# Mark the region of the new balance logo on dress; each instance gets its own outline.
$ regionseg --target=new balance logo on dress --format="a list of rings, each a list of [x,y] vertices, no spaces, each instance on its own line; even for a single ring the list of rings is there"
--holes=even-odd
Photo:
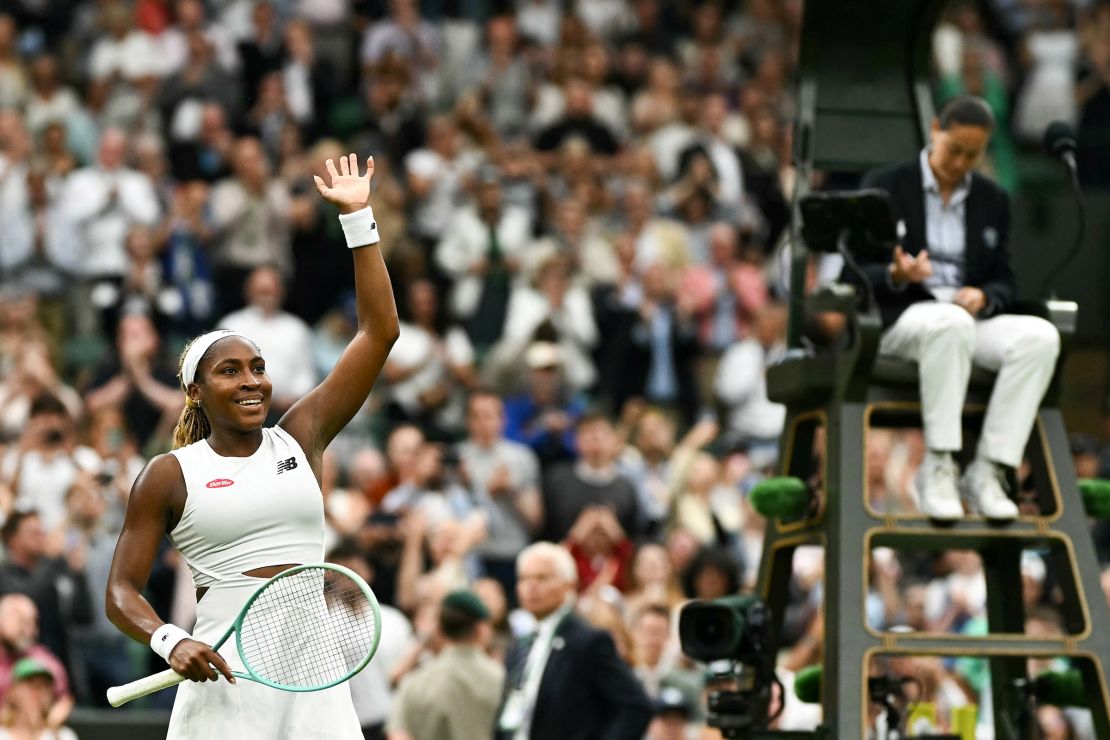
[[[277,475],[287,471],[292,470],[298,467],[295,457],[291,457],[284,460],[280,460],[277,465]]]

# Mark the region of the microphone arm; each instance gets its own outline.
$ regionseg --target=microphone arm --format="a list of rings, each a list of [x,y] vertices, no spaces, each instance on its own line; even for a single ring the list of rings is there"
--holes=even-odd
[[[1071,248],[1063,260],[1050,271],[1042,284],[1041,295],[1052,299],[1056,298],[1055,291],[1048,292],[1053,281],[1079,254],[1085,234],[1086,226],[1085,205],[1083,201],[1077,173],[1077,168],[1074,153],[1070,151],[1064,151],[1059,154],[1069,174],[1069,188],[1076,211],[1077,229]]]

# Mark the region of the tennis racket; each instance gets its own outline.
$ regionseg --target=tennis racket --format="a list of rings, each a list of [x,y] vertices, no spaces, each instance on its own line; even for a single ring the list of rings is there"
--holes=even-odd
[[[237,650],[245,671],[234,671],[232,675],[278,689],[296,692],[324,690],[348,680],[364,668],[376,652],[380,638],[380,609],[374,594],[362,578],[347,568],[332,564],[306,564],[281,572],[262,584],[247,601],[230,627],[212,647],[217,651],[234,632]],[[186,678],[171,669],[107,690],[108,702],[114,707],[183,682]]]

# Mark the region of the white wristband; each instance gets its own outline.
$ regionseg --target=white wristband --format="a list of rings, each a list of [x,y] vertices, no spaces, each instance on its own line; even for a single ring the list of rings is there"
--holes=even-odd
[[[380,237],[371,207],[367,206],[353,213],[339,215],[339,220],[343,229],[348,247],[353,248],[375,244],[380,241]]]
[[[167,623],[158,628],[151,637],[150,645],[153,650],[168,663],[170,655],[175,647],[183,640],[193,638],[190,634],[176,625]]]

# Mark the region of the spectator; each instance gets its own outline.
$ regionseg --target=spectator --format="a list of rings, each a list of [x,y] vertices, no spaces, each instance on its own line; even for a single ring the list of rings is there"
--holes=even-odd
[[[57,702],[55,698],[56,681],[51,669],[38,660],[29,657],[20,659],[12,668],[11,677],[12,683],[0,705],[0,738],[11,740],[18,738],[51,738],[55,740],[77,740],[76,734],[68,727],[60,727],[51,723],[58,721]]]
[[[419,428],[412,425],[402,425],[391,431],[386,441],[385,451],[387,468],[385,475],[378,479],[366,493],[372,505],[377,506],[388,493],[412,479],[417,456],[425,441],[424,435]]]
[[[203,181],[197,180],[184,183],[174,192],[172,209],[166,228],[166,240],[162,252],[162,281],[164,286],[160,304],[167,317],[169,334],[186,338],[198,335],[212,320],[216,302],[212,280],[212,267],[207,253],[213,234],[206,212],[209,189]]]
[[[132,27],[132,18],[129,8],[122,2],[113,0],[102,4],[101,19],[106,33],[94,43],[88,61],[88,75],[94,82],[112,85],[119,81],[133,81],[144,76],[162,73],[158,49],[148,34]]]
[[[563,85],[564,111],[562,117],[541,131],[535,139],[535,147],[541,152],[553,152],[562,147],[565,141],[572,137],[581,137],[589,144],[590,150],[594,155],[601,157],[610,157],[616,154],[618,149],[618,141],[611,129],[594,115],[592,93],[589,83],[581,78],[571,78]]]
[[[81,476],[66,495],[67,519],[64,529],[58,533],[66,552],[82,553],[89,593],[100,594],[106,590],[112,558],[122,519],[117,517],[112,521],[108,518],[109,503],[101,487],[104,477]],[[121,685],[135,678],[137,673],[130,657],[128,638],[112,625],[102,609],[93,609],[89,625],[72,627],[74,653],[80,659],[81,670],[78,674],[82,686],[81,695],[86,702],[105,708],[109,706],[106,697],[107,688]]]
[[[739,220],[740,210],[744,198],[743,175],[739,157],[733,145],[725,139],[725,125],[729,115],[727,98],[721,94],[710,94],[703,99],[701,125],[696,145],[709,157],[716,180],[719,184],[719,198],[726,215],[731,220]],[[680,154],[680,164],[694,153],[690,148]],[[702,7],[712,7],[711,2]]]
[[[517,29],[514,25],[512,17],[503,15],[489,19],[487,23],[484,49],[479,55],[476,63],[464,72],[467,86],[478,88],[481,95],[486,99],[491,122],[498,131],[504,134],[520,133],[526,124],[529,101],[533,86],[531,71],[518,52],[519,42]]]
[[[510,397],[505,401],[506,423],[506,437],[529,446],[538,456],[542,467],[574,457],[574,424],[585,408],[585,402],[569,390],[562,378],[562,354],[559,346],[549,342],[534,342],[524,353],[524,363],[527,369],[527,383],[525,392]]]
[[[246,307],[225,316],[217,323],[220,327],[240,332],[255,339],[265,354],[267,374],[272,378],[274,388],[281,390],[272,398],[270,414],[275,421],[299,398],[315,387],[317,381],[313,359],[311,330],[301,319],[283,310],[285,292],[280,272],[274,267],[262,266],[253,270],[248,277],[244,288]]]
[[[127,137],[119,129],[108,129],[101,136],[96,165],[80,169],[68,178],[61,196],[65,214],[78,228],[85,256],[81,262],[83,276],[105,286],[110,292],[127,271],[128,263],[125,241],[130,228],[136,224],[153,225],[159,217],[160,210],[152,182],[145,175],[126,167]]]
[[[690,704],[680,688],[673,687],[667,687],[662,689],[655,703],[655,715],[648,732],[647,740],[682,740],[690,736],[691,722],[694,713]]]
[[[461,740],[485,736],[493,723],[500,696],[500,687],[504,679],[504,668],[483,653],[491,636],[490,611],[472,591],[453,591],[444,598],[439,609],[438,626],[444,645],[436,656],[406,677],[400,685],[389,723],[391,740]]]
[[[575,568],[573,559],[564,549],[550,543],[537,543],[524,550],[518,558],[518,594],[521,606],[537,620],[536,632],[515,643],[508,656],[504,699],[498,713],[496,737],[502,740],[528,737],[537,740],[578,736],[641,737],[650,721],[649,700],[627,665],[620,659],[609,634],[588,625],[574,613]]]
[[[242,80],[244,89],[252,96],[256,93],[263,78],[281,68],[282,58],[285,52],[283,40],[282,27],[272,4],[268,2],[254,2],[251,14],[251,31],[248,37],[237,42],[237,54],[242,63]]]
[[[453,325],[448,329],[445,310],[441,305],[433,282],[420,278],[408,285],[406,320],[401,323],[400,335],[383,369],[384,376],[390,383],[389,394],[399,421],[419,425],[432,439],[456,440],[463,426],[465,392],[477,383],[473,345],[463,330]]]
[[[289,193],[280,179],[269,177],[270,163],[258,139],[244,136],[235,142],[231,158],[234,176],[218,183],[212,190],[209,203],[212,215],[212,225],[217,235],[214,253],[216,292],[222,302],[223,310],[229,312],[243,305],[243,287],[249,274],[256,268],[271,265],[286,274],[291,267],[290,238],[288,215]]]
[[[227,123],[226,109],[217,103],[207,102],[200,107],[198,124],[196,134],[172,138],[170,154],[174,175],[182,181],[202,180],[207,183],[214,183],[231,175],[230,163],[234,137]]]
[[[160,443],[168,438],[180,409],[180,394],[174,365],[165,360],[160,353],[160,340],[153,322],[145,314],[133,313],[124,316],[120,321],[116,333],[116,352],[98,368],[85,399],[89,413],[95,413],[106,407],[117,407],[123,410],[129,427],[143,449],[149,444]]]
[[[659,604],[673,610],[685,599],[668,552],[663,546],[651,542],[640,546],[635,553],[629,573],[629,588],[625,595],[625,605],[628,613],[635,614],[640,609],[649,605]]]
[[[679,414],[686,423],[691,423],[696,415],[698,406],[695,371],[698,354],[697,335],[691,295],[678,291],[674,274],[660,264],[653,264],[644,272],[643,297],[637,321],[627,329],[630,333],[624,365],[631,370],[625,374],[627,389],[620,397],[640,395],[653,404]]]
[[[599,339],[589,296],[585,289],[572,281],[572,262],[568,256],[553,251],[536,259],[536,266],[530,284],[522,284],[515,287],[509,300],[503,340],[489,363],[504,365],[511,361],[511,367],[519,367],[519,359],[524,349],[537,339],[552,341],[560,346],[565,381],[572,391],[581,392],[593,386],[598,375],[590,354]]]
[[[413,197],[413,216],[412,231],[424,244],[431,245],[450,235],[447,230],[461,196],[466,179],[471,175],[476,165],[473,156],[462,151],[460,134],[456,125],[448,116],[437,116],[427,122],[427,145],[408,154],[404,157],[404,168],[407,175],[408,185]]]
[[[389,0],[390,18],[367,28],[362,41],[360,56],[364,67],[372,67],[387,58],[397,59],[409,67],[419,81],[424,100],[435,101],[438,95],[436,73],[441,52],[440,32],[434,25],[421,17],[419,4],[413,0]]]
[[[316,195],[311,176],[327,177],[326,161],[339,159],[344,153],[335,139],[325,139],[316,143],[307,156],[314,169],[300,174],[291,186],[290,220],[292,227],[293,279],[289,286],[289,310],[311,325],[315,325],[331,311],[340,310],[345,321],[349,320],[350,332],[335,339],[334,356],[336,361],[353,336],[357,320],[354,309],[354,278],[348,264],[339,260],[350,257],[342,251],[345,246],[341,230],[335,227],[337,213],[334,207]],[[375,204],[378,227],[382,233],[394,233],[393,227],[387,229],[388,209],[380,207],[376,199]],[[375,157],[375,180],[389,181],[385,158]],[[334,366],[333,362],[317,368],[319,372],[326,372]],[[382,251],[387,263],[391,262],[388,251]],[[379,194],[387,187],[379,184]],[[386,243],[382,242],[382,250],[388,250]]]
[[[34,59],[30,65],[29,74],[31,86],[26,106],[26,122],[31,135],[38,135],[50,122],[65,122],[79,115],[83,115],[83,110],[79,99],[71,87],[62,83],[59,73],[57,58],[50,54],[42,54]]]
[[[394,59],[386,59],[372,68],[363,96],[358,105],[346,113],[349,120],[345,119],[341,109],[333,113],[332,118],[338,133],[350,135],[354,149],[361,151],[383,151],[391,162],[404,164],[406,173],[410,172],[408,155],[421,147],[432,122],[424,120],[417,96],[411,93],[411,74],[406,66]],[[432,176],[442,163],[433,157],[429,163],[421,162],[417,167],[418,175],[423,172],[425,186],[439,183],[439,178]],[[412,194],[419,198],[425,197],[427,192],[417,192],[417,187],[410,187]],[[419,229],[412,228],[413,236],[421,239]],[[440,141],[436,148],[441,149],[446,142]]]
[[[1074,85],[1076,60],[1079,50],[1079,40],[1069,25],[1069,5],[1065,2],[1047,2],[1038,10],[1036,27],[1030,30],[1023,41],[1025,59],[1030,68],[1016,104],[1014,120],[1018,135],[1028,141],[1039,143],[1047,126],[1054,121],[1061,120],[1072,125],[1076,120],[1076,109]]]
[[[203,122],[198,115],[205,104],[215,102],[223,109],[230,121],[238,125],[242,111],[241,87],[237,78],[218,63],[213,45],[200,29],[187,31],[185,38],[187,52],[186,63],[182,69],[168,77],[160,89],[157,101],[163,119],[166,123],[168,136],[174,141],[194,141],[201,132]]]
[[[9,107],[20,107],[27,93],[27,84],[26,73],[18,54],[18,35],[19,29],[13,16],[6,13],[0,16],[0,106]]]
[[[9,285],[0,289],[0,378],[6,378],[13,370],[27,343],[32,342],[46,342],[48,338],[39,316],[41,304],[35,292]]]
[[[583,509],[569,531],[564,545],[576,561],[579,591],[606,598],[605,590],[612,589],[622,593],[627,587],[628,573],[634,546],[617,520],[611,509],[603,505],[592,505]]]
[[[753,316],[768,302],[768,293],[760,264],[742,259],[737,229],[730,223],[716,222],[707,231],[708,261],[688,268],[681,277],[680,290],[696,295],[693,303],[699,325],[698,330],[701,343],[715,353],[724,352],[730,345],[748,336]]]
[[[81,398],[72,388],[62,382],[58,375],[46,344],[40,340],[26,341],[12,371],[0,384],[0,439],[18,439],[30,420],[32,408],[40,397],[53,397],[61,403],[70,418],[78,418],[83,412]]]
[[[505,437],[505,406],[497,394],[487,390],[477,390],[470,395],[467,405],[467,438],[459,446],[460,467],[475,495],[486,502],[489,525],[489,537],[479,548],[485,572],[501,584],[507,594],[515,594],[515,557],[528,544],[543,522],[544,512],[539,487],[539,466],[536,455],[526,446]]]
[[[577,198],[569,198],[556,205],[556,216],[549,235],[541,239],[531,248],[538,253],[554,249],[570,259],[573,274],[580,275],[587,288],[615,282],[621,273],[613,246],[590,221],[586,207]]]
[[[579,417],[575,427],[575,440],[579,455],[578,463],[563,463],[552,468],[545,476],[543,490],[545,512],[544,539],[560,541],[567,537],[572,527],[584,510],[592,505],[611,507],[623,532],[634,538],[638,533],[639,515],[636,491],[631,482],[618,472],[615,461],[619,452],[617,439],[610,421],[603,413],[591,412]]]
[[[650,697],[658,699],[663,695],[665,681],[669,672],[674,668],[677,656],[677,645],[674,644],[670,608],[661,604],[646,604],[633,614],[630,621],[633,653],[632,665],[634,671]]]
[[[412,626],[404,614],[392,606],[383,603],[379,605],[381,618],[379,626],[381,633],[390,635],[389,639],[381,641],[373,660],[358,674],[350,682],[352,698],[365,737],[374,740],[384,740],[386,723],[395,704],[395,697],[393,675],[401,660],[412,648],[414,640]],[[359,546],[351,540],[344,540],[332,549],[326,561],[350,568],[361,576],[369,585],[374,586],[375,572]]]
[[[636,485],[640,510],[644,520],[643,525],[649,533],[655,533],[659,525],[671,514],[675,471],[677,462],[688,460],[689,452],[711,442],[717,428],[710,422],[693,426],[675,452],[675,421],[657,408],[647,408],[632,424],[632,444],[625,447],[618,461],[619,470]],[[636,404],[630,403],[625,406],[625,414],[635,414]]]
[[[720,462],[707,452],[694,452],[681,464],[677,464],[673,480],[675,495],[673,507],[673,524],[691,533],[704,545],[718,544],[734,548],[738,546],[741,524],[740,492],[736,488],[723,485]]]
[[[192,43],[191,36],[204,39],[211,48],[220,67],[227,72],[234,71],[241,65],[235,43],[225,24],[217,22],[209,23],[204,3],[200,0],[175,0],[174,5],[175,24],[158,35],[159,52],[162,62],[160,73],[167,76],[186,71],[189,63],[189,48]],[[259,3],[255,5],[269,5],[266,3]]]
[[[726,448],[743,447],[750,452],[757,451],[773,460],[777,454],[778,441],[785,419],[785,407],[768,399],[766,385],[766,368],[780,357],[785,350],[786,312],[783,306],[772,304],[765,307],[756,314],[750,337],[734,344],[726,350],[717,369],[714,385],[715,396],[724,406],[727,419],[723,435]]]
[[[438,444],[429,442],[423,444],[416,455],[410,480],[403,482],[383,499],[381,506],[383,511],[391,513],[419,512],[428,528],[432,528],[444,521],[455,521],[463,524],[475,542],[482,540],[487,534],[487,514],[479,505],[470,491],[456,480],[445,459],[444,449]]]
[[[337,91],[336,72],[328,60],[317,52],[312,26],[302,20],[292,20],[286,27],[285,38],[286,55],[281,71],[289,112],[309,141],[316,139],[324,132],[323,124]]]
[[[739,593],[742,576],[740,567],[729,553],[719,547],[708,546],[702,548],[686,568],[683,577],[683,588],[688,598],[697,599],[714,599]]]
[[[529,224],[527,214],[521,209],[503,206],[500,184],[495,173],[485,170],[478,186],[475,204],[454,211],[435,253],[437,264],[453,281],[450,303],[452,315],[463,323],[480,356],[494,345],[505,331],[512,283],[520,268],[524,249],[527,245]]]
[[[40,510],[44,526],[51,530],[61,525],[65,517],[64,499],[67,491],[81,473],[95,474],[101,462],[93,450],[78,444],[76,424],[65,405],[55,397],[44,394],[32,399],[28,420],[16,445],[9,449],[3,459],[3,477],[5,484],[13,493],[14,499],[5,505],[5,514],[10,515],[13,507]]]
[[[127,427],[126,420],[121,410],[116,407],[108,407],[90,415],[86,425],[85,443],[99,456],[101,464],[95,476],[108,507],[106,518],[112,528],[121,524],[132,485],[140,473],[145,463],[144,458],[138,454],[137,443]]]
[[[0,678],[0,705],[6,701],[15,681],[15,667],[23,660],[32,660],[47,669],[53,677],[52,698],[46,718],[48,726],[56,728],[61,726],[68,717],[74,705],[74,698],[70,692],[66,669],[56,656],[47,648],[37,642],[39,631],[37,626],[38,612],[34,602],[24,594],[10,594],[0,597]]]

